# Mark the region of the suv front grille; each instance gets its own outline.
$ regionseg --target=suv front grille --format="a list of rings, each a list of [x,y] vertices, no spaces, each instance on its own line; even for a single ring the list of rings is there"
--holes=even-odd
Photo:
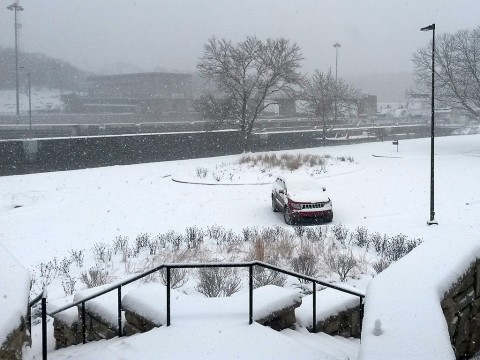
[[[315,209],[322,208],[324,207],[326,203],[315,203],[311,204],[302,204],[301,207],[303,209]]]

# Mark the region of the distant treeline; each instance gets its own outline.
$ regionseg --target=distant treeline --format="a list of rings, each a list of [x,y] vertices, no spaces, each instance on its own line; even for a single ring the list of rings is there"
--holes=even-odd
[[[89,74],[73,66],[66,61],[49,57],[41,53],[27,53],[19,51],[18,56],[18,66],[24,68],[19,68],[19,79],[21,88],[25,88],[28,84],[27,77],[27,72],[31,73],[31,85],[35,87],[42,87],[59,89],[64,90],[75,90],[79,89],[81,84]],[[0,89],[10,89],[15,88],[16,79],[15,76],[15,52],[14,48],[8,48],[0,47]]]

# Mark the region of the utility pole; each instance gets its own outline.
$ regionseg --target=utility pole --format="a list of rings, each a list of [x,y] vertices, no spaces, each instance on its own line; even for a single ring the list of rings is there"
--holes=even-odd
[[[24,9],[22,6],[18,5],[18,2],[15,2],[8,6],[7,7],[8,10],[13,10],[14,12],[14,16],[15,22],[14,20],[15,38],[15,57],[16,79],[16,121],[18,125],[20,119],[19,102],[19,82],[18,59],[18,29],[19,25],[17,21],[17,12],[19,11],[23,11]]]
[[[338,88],[337,90],[338,84],[338,49],[342,46],[338,43],[336,43],[332,46],[336,49],[336,53],[335,72],[335,85],[334,104],[334,122],[336,125],[337,119],[337,95]]]

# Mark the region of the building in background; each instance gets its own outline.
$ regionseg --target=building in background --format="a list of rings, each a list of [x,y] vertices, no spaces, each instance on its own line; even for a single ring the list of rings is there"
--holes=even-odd
[[[92,113],[131,113],[159,115],[169,113],[179,113],[193,111],[193,97],[192,74],[151,72],[149,73],[123,74],[115,75],[93,76],[87,78],[85,83],[84,96],[78,99],[77,111]]]
[[[368,118],[375,115],[377,112],[377,96],[375,95],[364,94],[360,96],[358,104],[358,108],[357,113],[359,118]]]

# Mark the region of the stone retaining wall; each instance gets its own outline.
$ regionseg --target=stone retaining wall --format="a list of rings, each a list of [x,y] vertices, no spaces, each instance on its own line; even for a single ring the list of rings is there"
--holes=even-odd
[[[6,340],[0,347],[0,359],[5,360],[22,360],[22,348],[25,343],[30,343],[30,336],[27,334],[26,323],[25,319],[22,316],[21,320],[21,324],[18,328],[8,335]]]
[[[351,337],[360,338],[361,331],[360,312],[360,306],[357,306],[341,312],[333,316],[331,316],[321,321],[317,322],[316,327],[316,332],[323,332],[329,335],[337,335],[345,337]],[[312,327],[307,330],[312,331]]]
[[[469,358],[480,350],[480,259],[477,259],[469,268],[463,277],[458,280],[445,295],[441,303],[442,309],[447,322],[451,342],[457,359],[464,359]]]
[[[75,322],[69,325],[57,318],[58,317],[53,316],[54,320],[53,325],[54,331],[55,345],[55,349],[65,348],[66,347],[82,343],[82,337],[81,328],[78,321]]]

